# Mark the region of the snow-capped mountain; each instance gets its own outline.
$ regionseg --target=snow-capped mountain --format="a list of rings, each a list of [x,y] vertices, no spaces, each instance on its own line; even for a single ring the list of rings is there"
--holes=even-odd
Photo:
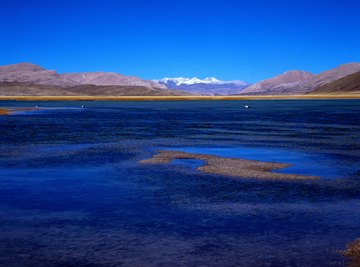
[[[228,95],[237,94],[250,85],[243,81],[238,80],[228,81],[223,81],[213,77],[208,77],[204,79],[200,79],[195,77],[191,78],[180,77],[176,78],[165,78],[158,80],[154,80],[160,84],[166,85],[170,89],[176,89],[188,92],[195,94],[206,95]]]
[[[200,79],[195,77],[191,78],[180,77],[176,78],[164,78],[160,80],[156,80],[159,82],[166,83],[173,83],[177,85],[186,84],[186,85],[199,84],[199,83],[204,84],[226,84],[233,83],[241,85],[245,85],[248,83],[241,81],[237,80],[233,81],[223,81],[219,80],[216,78],[212,77],[208,77],[204,79]]]

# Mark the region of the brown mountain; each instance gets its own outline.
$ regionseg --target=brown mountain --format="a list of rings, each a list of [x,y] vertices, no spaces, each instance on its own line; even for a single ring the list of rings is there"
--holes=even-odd
[[[137,77],[121,75],[117,73],[99,72],[70,73],[64,74],[59,74],[55,71],[51,70],[47,70],[34,64],[28,63],[20,63],[6,66],[0,66],[0,81],[7,82],[17,82],[31,84],[46,85],[50,85],[64,87],[69,87],[86,84],[106,86],[139,86],[166,89],[166,86],[153,81],[144,80]]]
[[[318,87],[337,80],[346,76],[360,71],[360,63],[347,63],[349,64],[344,64],[337,67],[333,69],[328,70],[316,75],[310,80],[294,90],[298,93],[306,93],[311,91]]]
[[[6,74],[9,73],[13,73],[18,72],[18,73],[22,72],[26,72],[33,71],[31,72],[38,71],[44,71],[45,69],[37,65],[29,63],[17,63],[19,64],[14,64],[10,65],[0,66],[0,75]]]
[[[314,75],[308,72],[295,70],[292,70],[271,78],[261,81],[250,86],[241,92],[241,94],[248,94],[255,95],[253,94],[264,95],[272,94],[271,95],[281,94],[285,94],[291,91],[291,89],[313,78]]]
[[[70,73],[62,74],[62,76],[75,82],[79,84],[84,84],[101,85],[105,86],[109,85],[136,86],[143,86],[148,87],[161,88],[166,89],[167,87],[154,81],[143,80],[139,78],[132,76],[127,76],[116,73],[110,72],[83,72],[81,73]]]
[[[78,83],[71,80],[59,74],[52,70],[46,70],[39,66],[29,63],[20,63],[16,64],[4,66],[0,66],[0,81],[7,82],[18,82],[35,84],[50,85],[65,87],[77,85]]]
[[[245,89],[241,94],[247,94],[280,95],[303,94],[307,93],[313,90],[318,87],[339,79],[346,76],[356,72],[360,71],[360,63],[349,63],[337,67],[323,72],[317,75],[313,75],[309,73],[301,71],[294,71],[286,72],[280,75],[257,83]]]
[[[0,82],[0,95],[5,96],[170,96],[185,95],[185,93],[181,91],[140,86],[125,86],[113,85],[109,86],[89,85],[78,85],[70,87],[65,87],[50,85],[34,84],[30,83],[8,82]]]
[[[324,85],[319,86],[314,90],[309,92],[309,94],[337,94],[356,93],[360,93],[360,71],[355,73],[351,74],[339,79],[332,82],[327,83]]]

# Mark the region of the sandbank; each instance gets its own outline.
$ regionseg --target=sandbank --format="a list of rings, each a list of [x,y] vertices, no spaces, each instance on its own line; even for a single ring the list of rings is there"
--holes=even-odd
[[[159,151],[151,158],[140,161],[140,163],[147,164],[166,164],[175,159],[196,159],[206,162],[197,168],[197,170],[207,173],[236,177],[259,179],[278,180],[315,180],[319,177],[294,174],[287,174],[272,172],[272,171],[281,169],[290,166],[290,164],[249,160],[234,158],[229,158],[203,154],[198,154],[166,150]]]

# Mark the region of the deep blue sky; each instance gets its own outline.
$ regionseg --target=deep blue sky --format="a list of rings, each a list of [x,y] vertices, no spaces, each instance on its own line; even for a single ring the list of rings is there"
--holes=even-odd
[[[196,76],[201,78],[213,76],[223,79],[240,79],[251,82],[270,77],[290,69],[300,69],[317,73],[343,63],[360,61],[360,0],[304,0],[300,1],[270,0],[250,0],[246,1],[224,0],[208,1],[194,0],[143,1],[137,0],[120,1],[100,0],[45,1],[33,0],[22,1],[14,0],[0,0],[0,65],[26,61],[35,63],[49,69],[55,69],[60,72],[91,71],[113,71],[128,75],[134,75],[148,79],[181,76]]]

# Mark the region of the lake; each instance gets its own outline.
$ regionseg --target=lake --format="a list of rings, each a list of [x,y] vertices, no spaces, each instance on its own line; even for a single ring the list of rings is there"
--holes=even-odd
[[[0,266],[346,266],[346,261],[338,252],[360,235],[360,100],[251,100],[245,101],[146,101],[142,102],[70,101],[29,102],[25,101],[0,101],[0,107],[17,108],[28,107],[32,109],[20,109],[0,118]],[[140,160],[152,157],[157,150],[174,150],[227,157],[293,164],[279,172],[319,176],[317,181],[277,181],[232,177],[203,173],[195,169],[204,162],[193,160],[176,160],[169,164],[139,164]]]

